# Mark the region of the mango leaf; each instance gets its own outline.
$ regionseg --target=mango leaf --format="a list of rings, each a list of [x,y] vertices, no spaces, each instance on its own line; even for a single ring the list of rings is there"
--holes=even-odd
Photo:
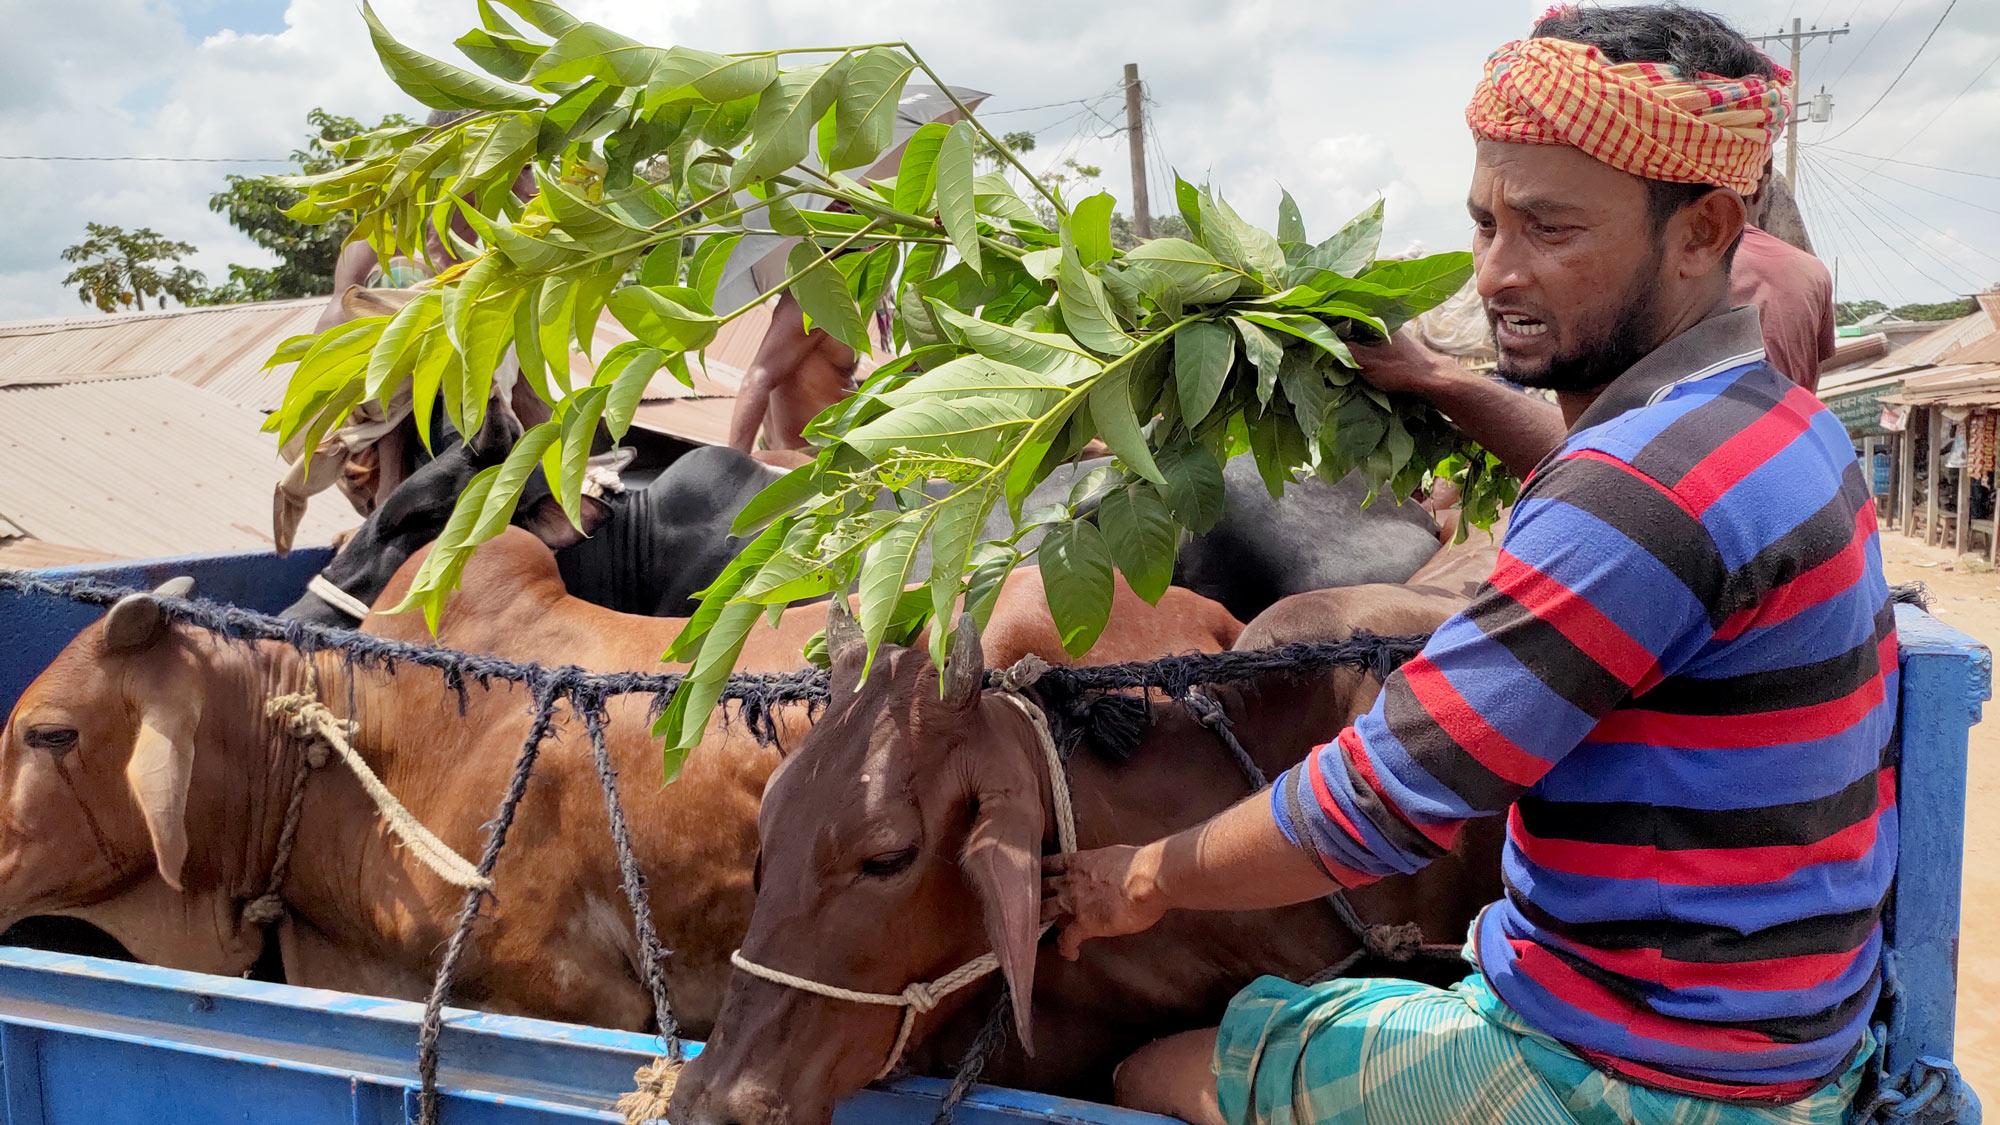
[[[1186,445],[1163,449],[1157,459],[1165,482],[1162,495],[1170,511],[1181,525],[1197,535],[1209,530],[1222,513],[1225,494],[1221,464],[1205,445]]]
[[[434,109],[463,109],[486,110],[522,107],[536,104],[536,99],[526,92],[430,57],[397,42],[386,30],[367,2],[363,0],[362,11],[375,51],[389,77],[407,94],[422,104]]]
[[[1281,198],[1278,209],[1277,236],[1281,245],[1304,244],[1307,240],[1307,234],[1300,210],[1289,192],[1281,189]]]
[[[977,228],[977,214],[974,193],[975,165],[975,133],[970,124],[961,121],[951,126],[941,141],[936,160],[936,195],[938,211],[946,232],[967,266],[977,273],[981,266],[981,249]]]
[[[944,399],[934,397],[911,402],[862,425],[845,435],[842,441],[872,461],[879,461],[904,448],[932,454],[948,454],[991,461],[1005,436],[1025,430],[1032,421],[1015,408],[1014,400],[995,396],[965,395]]]
[[[459,363],[459,358],[442,333],[434,333],[428,336],[413,368],[411,377],[412,409],[419,436],[427,451],[435,452],[431,432],[431,425],[440,388],[448,374],[455,382],[458,377],[453,370]]]
[[[1247,311],[1242,314],[1242,318],[1254,324],[1290,335],[1309,342],[1350,367],[1358,366],[1347,346],[1330,327],[1310,315],[1298,314],[1271,314]]]
[[[803,242],[793,247],[788,259],[788,273],[799,275],[789,289],[813,327],[824,329],[828,334],[858,352],[866,352],[869,347],[865,320],[846,284],[844,277],[832,262],[812,242]]]
[[[1204,241],[1204,229],[1202,209],[1202,194],[1199,188],[1180,177],[1176,171],[1174,178],[1177,207],[1194,240]]]
[[[263,371],[287,362],[294,362],[303,357],[321,337],[315,333],[304,333],[289,337],[280,344],[262,366]]]
[[[1087,521],[1075,520],[1058,527],[1043,540],[1037,552],[1048,604],[1065,652],[1079,659],[1094,646],[1109,619],[1115,589],[1111,558],[1099,528]]]
[[[681,286],[651,286],[631,285],[620,288],[610,295],[607,306],[621,324],[640,341],[665,351],[680,352],[700,349],[714,339],[720,325],[720,319],[708,312],[694,291]]]
[[[720,281],[732,252],[743,236],[740,232],[712,235],[703,240],[689,259],[687,274],[688,287],[694,291],[705,306],[712,306]]]
[[[610,387],[593,386],[582,389],[563,403],[561,445],[547,450],[551,456],[560,449],[560,459],[554,462],[549,455],[543,458],[543,466],[549,487],[573,525],[581,527],[581,492],[594,437],[608,400]]]
[[[756,624],[764,608],[755,603],[729,601],[746,578],[771,558],[789,529],[788,522],[775,523],[744,548],[707,593],[698,612],[677,639],[669,658],[685,659],[692,655],[693,662],[669,705],[654,727],[655,736],[664,736],[670,748],[689,749],[700,741],[751,628]],[[683,651],[682,638],[698,639],[700,649]],[[712,606],[714,612],[703,620]]]
[[[974,196],[975,208],[978,213],[1013,222],[1040,225],[1037,215],[1021,198],[1004,176],[997,172],[988,172],[975,177]]]
[[[636,279],[639,284],[650,286],[672,286],[680,284],[680,275],[682,242],[678,237],[655,246],[646,256],[638,272]]]
[[[1218,401],[1234,361],[1234,343],[1228,330],[1218,323],[1199,321],[1186,325],[1173,338],[1174,377],[1183,418],[1190,429],[1205,419]]]
[[[1119,325],[1105,295],[1101,281],[1083,265],[1073,249],[1065,247],[1058,271],[1058,304],[1066,327],[1078,342],[1098,354],[1114,356],[1121,355],[1133,349],[1134,341]]]
[[[983,355],[962,356],[923,373],[902,384],[876,392],[874,397],[892,410],[931,400],[971,397],[991,398],[1008,402],[1022,419],[1039,416],[1061,399],[1066,389],[1061,383],[1027,368],[1011,365]]]
[[[1150,481],[1164,484],[1164,479],[1154,459],[1132,400],[1129,366],[1105,374],[1091,389],[1088,398],[1091,421],[1108,448],[1128,468]]]
[[[832,150],[822,149],[822,160],[830,172],[872,164],[893,139],[897,109],[907,80],[916,65],[912,57],[895,48],[877,47],[856,56],[835,101],[834,114],[836,125]]]
[[[1207,304],[1227,299],[1255,282],[1240,271],[1225,266],[1200,246],[1179,238],[1158,238],[1139,244],[1113,266],[1158,307],[1172,315],[1178,315],[1184,305]]]
[[[864,674],[888,628],[892,614],[911,575],[917,546],[931,525],[933,516],[920,512],[905,515],[879,536],[866,552],[859,576],[859,623],[869,649]]]
[[[950,632],[941,625],[952,620],[952,607],[958,597],[986,516],[996,502],[997,493],[991,485],[971,487],[954,493],[938,503],[931,538],[931,568],[926,582],[933,622],[930,644],[933,660],[942,665]]]
[[[465,546],[472,528],[482,514],[488,494],[502,467],[495,465],[475,473],[458,497],[456,505],[404,598],[390,613],[399,613],[422,607],[429,629],[435,633],[445,598],[470,556],[470,550]]]
[[[1350,393],[1334,408],[1328,419],[1330,430],[1326,438],[1335,454],[1357,461],[1369,455],[1380,445],[1388,430],[1388,414],[1367,397]]]
[[[582,23],[564,34],[539,58],[526,77],[528,83],[542,89],[592,79],[623,87],[644,87],[666,54],[663,49],[643,44],[595,23]]]
[[[519,438],[502,463],[488,490],[477,519],[464,542],[473,546],[487,541],[500,534],[513,518],[526,481],[542,460],[543,454],[560,436],[560,425],[552,419],[530,428]]]
[[[1333,406],[1334,392],[1305,349],[1289,349],[1284,352],[1278,375],[1279,383],[1301,430],[1308,440],[1316,440],[1327,413]]]
[[[776,176],[802,163],[809,155],[814,125],[829,110],[846,75],[848,60],[844,57],[832,63],[780,71],[776,79],[763,91],[751,123],[751,142],[745,153],[732,168],[730,182],[737,189]]]
[[[1472,256],[1466,252],[1450,252],[1411,260],[1380,263],[1362,275],[1359,280],[1406,293],[1405,301],[1416,311],[1422,311],[1442,303],[1459,290],[1472,275]]]
[[[1292,419],[1273,409],[1251,418],[1246,412],[1247,435],[1255,466],[1273,500],[1280,498],[1296,467],[1288,458],[1291,445],[1283,436],[1287,431],[1295,432]],[[1298,459],[1301,464],[1305,459],[1302,454]]]
[[[597,124],[620,108],[621,87],[601,80],[593,80],[577,86],[565,93],[543,112],[535,142],[535,153],[546,159],[554,159],[573,141],[594,131]]]
[[[558,276],[549,280],[541,292],[536,316],[539,350],[552,377],[567,391],[570,384],[571,333],[572,315],[576,298],[576,287],[565,277]]]
[[[1087,377],[1101,369],[1101,362],[1060,334],[1029,331],[962,313],[941,302],[935,302],[932,310],[938,322],[960,343],[981,355],[1046,375],[1058,383],[1071,383]]]
[[[1201,212],[1203,220],[1202,244],[1224,264],[1238,268],[1266,283],[1282,280],[1286,272],[1286,265],[1280,244],[1271,234],[1246,222],[1214,191],[1205,188],[1201,194]]]
[[[1383,200],[1379,198],[1338,232],[1316,246],[1299,260],[1292,273],[1293,283],[1322,270],[1349,277],[1357,275],[1374,260],[1382,233],[1384,214]]]
[[[683,47],[672,47],[660,59],[649,81],[641,105],[647,112],[677,101],[700,100],[719,105],[756,95],[772,85],[779,73],[775,55],[725,56]]]
[[[734,149],[749,136],[759,102],[758,95],[752,94],[715,105],[699,131],[702,141],[721,149]]]
[[[505,6],[515,12],[537,30],[552,37],[559,37],[579,26],[580,22],[557,5],[546,0],[498,0]]]
[[[730,535],[743,536],[758,531],[771,520],[798,507],[807,500],[818,494],[820,466],[816,463],[807,463],[790,471],[758,492],[737,515],[730,528]]]
[[[1150,484],[1132,483],[1109,493],[1100,504],[1097,518],[1111,557],[1133,590],[1150,604],[1157,604],[1171,582],[1176,560],[1180,529],[1156,490]]]
[[[1232,317],[1231,321],[1243,341],[1246,355],[1257,370],[1257,395],[1260,403],[1268,404],[1271,400],[1282,363],[1284,351],[1283,346],[1261,327],[1240,317]]]
[[[545,45],[531,42],[512,34],[475,28],[453,42],[473,62],[492,75],[511,82],[519,82],[546,49]]]
[[[942,143],[950,130],[949,126],[934,121],[920,126],[905,143],[891,202],[896,209],[910,214],[921,214],[929,206],[937,180],[936,166]]]
[[[1076,204],[1070,215],[1070,228],[1078,256],[1085,266],[1095,266],[1111,259],[1114,252],[1110,223],[1115,200],[1108,193],[1100,192]]]
[[[614,441],[621,440],[629,429],[633,417],[653,377],[667,360],[667,354],[659,349],[628,340],[616,346],[606,353],[594,376],[593,385],[609,387],[603,414],[603,424]]]
[[[364,393],[367,398],[384,401],[393,395],[401,380],[414,366],[426,332],[438,323],[441,307],[441,296],[434,290],[428,290],[413,298],[389,320],[370,352]]]

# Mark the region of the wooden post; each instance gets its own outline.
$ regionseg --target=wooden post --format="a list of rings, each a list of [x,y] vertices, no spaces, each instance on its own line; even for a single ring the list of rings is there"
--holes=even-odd
[[[1912,517],[1913,497],[1913,483],[1915,472],[1914,429],[1915,419],[1906,413],[1904,429],[1897,436],[1898,441],[1897,466],[1899,474],[1896,509],[1897,526],[1905,537],[1913,536],[1914,522]]]
[[[1994,490],[1995,507],[1993,528],[1989,533],[1989,544],[1988,549],[1989,559],[1996,567],[2000,567],[2000,456],[1996,456],[1994,471],[1990,482]]]
[[[1937,524],[1939,481],[1941,459],[1939,453],[1941,422],[1940,412],[1934,407],[1927,406],[1923,408],[1927,418],[1928,449],[1926,458],[1927,478],[1924,543],[1935,546],[1937,535]]]
[[[1140,239],[1152,237],[1152,230],[1146,173],[1143,94],[1137,63],[1127,63],[1124,67],[1124,86],[1127,114],[1128,149],[1132,185],[1133,229]]]
[[[1970,470],[1962,466],[1957,472],[1955,515],[1954,554],[1964,555],[1968,549],[1970,530]],[[1962,434],[1960,443],[1962,459],[1965,454],[1965,448],[1968,444]]]

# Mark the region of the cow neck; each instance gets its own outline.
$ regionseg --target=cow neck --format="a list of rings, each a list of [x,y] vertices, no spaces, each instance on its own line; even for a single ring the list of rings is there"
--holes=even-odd
[[[654,512],[646,491],[640,489],[605,497],[612,508],[611,514],[589,539],[557,553],[558,566],[566,588],[576,597],[620,612],[651,615],[658,609],[657,603],[646,598],[648,569],[663,562],[650,556],[654,535]]]

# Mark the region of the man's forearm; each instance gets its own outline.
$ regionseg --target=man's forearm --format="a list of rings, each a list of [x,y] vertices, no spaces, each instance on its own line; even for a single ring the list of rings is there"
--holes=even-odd
[[[747,375],[738,389],[732,415],[730,441],[731,447],[741,452],[749,453],[755,449],[758,433],[764,422],[771,393],[771,379],[766,371],[757,368]]]
[[[1324,896],[1341,886],[1282,834],[1270,811],[1270,792],[1264,789],[1200,825],[1146,846],[1133,863],[1134,895],[1152,901],[1164,909],[1209,910],[1262,910],[1292,905]]]
[[[1445,361],[1419,393],[1449,418],[1461,432],[1501,459],[1511,472],[1524,479],[1565,439],[1566,429],[1560,409],[1551,403],[1514,390],[1497,381],[1460,368],[1455,362]]]

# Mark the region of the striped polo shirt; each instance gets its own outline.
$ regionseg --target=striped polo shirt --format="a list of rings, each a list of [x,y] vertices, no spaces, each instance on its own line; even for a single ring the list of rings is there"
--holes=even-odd
[[[1506,814],[1505,897],[1482,912],[1473,940],[1479,964],[1499,996],[1530,1023],[1615,1074],[1643,1084],[1719,1098],[1782,1102],[1805,1096],[1845,1067],[1878,998],[1883,903],[1895,867],[1896,634],[1881,565],[1873,500],[1840,421],[1765,362],[1755,309],[1716,314],[1651,353],[1609,385],[1525,486],[1502,541],[1497,569],[1468,606],[1387,684],[1370,712],[1275,783],[1271,808],[1284,833],[1345,884],[1415,870],[1448,850],[1468,817]]]

